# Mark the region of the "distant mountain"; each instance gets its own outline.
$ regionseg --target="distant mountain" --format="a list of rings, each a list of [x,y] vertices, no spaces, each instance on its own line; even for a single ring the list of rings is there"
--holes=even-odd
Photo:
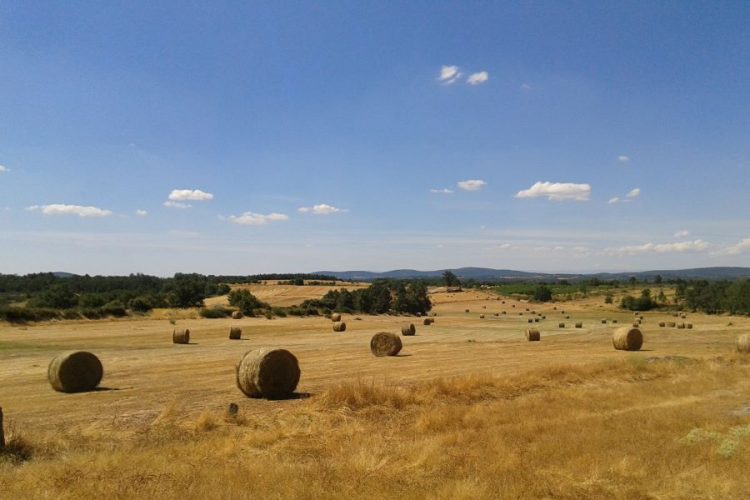
[[[76,274],[65,272],[52,272],[51,274],[59,278],[69,278],[77,275],[74,275]]]
[[[515,281],[549,281],[566,280],[573,281],[596,278],[603,280],[626,280],[634,276],[640,281],[646,280],[653,281],[657,275],[661,275],[663,279],[698,279],[717,280],[745,278],[750,278],[750,268],[742,267],[716,267],[675,270],[660,270],[636,272],[610,273],[540,273],[488,268],[466,267],[465,268],[422,271],[407,269],[403,269],[384,272],[356,271],[321,271],[315,274],[330,275],[342,280],[365,281],[372,281],[376,279],[419,279],[440,278],[445,270],[450,270],[461,279],[473,279],[479,281],[510,282]]]

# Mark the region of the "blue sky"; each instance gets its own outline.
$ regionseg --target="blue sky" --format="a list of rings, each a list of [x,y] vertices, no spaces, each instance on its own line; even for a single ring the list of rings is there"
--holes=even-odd
[[[750,265],[750,7],[746,2],[403,2],[110,2],[0,2],[0,273],[21,273],[54,270],[96,274],[200,272],[233,273],[480,266],[545,271],[633,270],[721,265]]]

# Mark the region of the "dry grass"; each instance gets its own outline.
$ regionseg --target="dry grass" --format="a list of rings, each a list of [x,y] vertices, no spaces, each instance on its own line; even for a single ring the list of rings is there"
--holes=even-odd
[[[344,335],[330,335],[330,320],[321,318],[214,320],[178,318],[179,328],[191,328],[194,345],[185,348],[171,344],[167,319],[53,323],[16,327],[0,324],[0,393],[11,449],[0,458],[0,498],[384,498],[742,498],[750,487],[745,471],[750,463],[750,356],[736,353],[736,336],[750,329],[749,318],[690,315],[695,330],[659,329],[667,313],[645,313],[643,326],[648,350],[632,353],[612,350],[611,327],[600,323],[603,315],[627,324],[633,316],[595,302],[568,302],[564,309],[583,329],[557,329],[563,313],[549,305],[533,305],[548,318],[538,323],[544,342],[526,342],[519,334],[527,323],[515,313],[497,317],[489,313],[522,311],[528,304],[507,299],[505,305],[485,293],[436,298],[439,322],[404,341],[404,356],[377,358],[369,352],[369,341],[376,331],[398,332],[404,317],[363,317]],[[298,391],[311,397],[284,401],[246,399],[234,385],[234,365],[246,350],[263,346],[287,348],[298,357],[303,374]],[[57,352],[85,347],[98,355],[108,369],[100,391],[84,394],[60,394],[46,383],[45,366]],[[233,324],[252,331],[249,340],[229,341],[225,332]],[[229,419],[226,405],[237,402],[240,412]],[[482,311],[486,305],[487,320],[463,310]]]
[[[744,472],[750,463],[750,426],[733,412],[750,386],[750,363],[739,357],[695,361],[661,360],[654,362],[641,356],[585,366],[558,366],[508,378],[479,375],[442,379],[403,386],[363,380],[337,385],[312,398],[257,419],[227,421],[217,412],[205,412],[192,422],[172,407],[165,418],[123,434],[117,427],[91,429],[33,443],[39,454],[23,464],[0,460],[0,486],[8,497],[92,498],[104,495],[122,498],[224,498],[240,492],[249,497],[278,498],[377,498],[403,496],[409,498],[634,498],[739,497],[750,488],[750,480]]]

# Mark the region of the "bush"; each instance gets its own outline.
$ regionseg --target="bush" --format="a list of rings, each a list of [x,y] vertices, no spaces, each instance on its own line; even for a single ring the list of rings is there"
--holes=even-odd
[[[267,304],[257,299],[249,290],[242,289],[240,290],[234,290],[229,293],[229,304],[236,307],[246,316],[254,316],[255,309],[267,309],[271,307]]]
[[[201,308],[199,311],[199,315],[204,318],[211,319],[218,319],[223,318],[230,317],[233,311],[232,309],[221,307],[223,306],[216,306],[211,308]]]
[[[100,308],[104,316],[123,317],[127,316],[127,311],[123,303],[119,301],[115,300],[107,303],[107,304]]]
[[[60,314],[59,311],[46,308],[33,308],[9,306],[0,309],[0,319],[13,323],[23,323],[31,321],[44,321],[59,318]]]
[[[140,313],[145,313],[151,311],[154,307],[151,301],[148,297],[137,297],[129,300],[128,306],[132,311]]]
[[[285,309],[283,308],[278,307],[274,307],[272,310],[273,315],[280,317],[287,317],[287,313]]]

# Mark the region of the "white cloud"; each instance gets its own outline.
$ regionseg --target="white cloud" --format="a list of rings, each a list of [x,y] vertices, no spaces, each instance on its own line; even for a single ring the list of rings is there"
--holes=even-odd
[[[470,179],[470,180],[459,181],[457,184],[460,189],[466,191],[477,191],[483,188],[487,183],[483,180]]]
[[[632,189],[626,196],[631,199],[637,198],[640,194],[641,192],[640,188],[634,188],[636,189]]]
[[[168,197],[168,200],[173,201],[208,201],[213,199],[214,195],[210,193],[204,192],[198,189],[193,190],[187,189],[176,189],[172,190]]]
[[[467,79],[467,83],[474,86],[483,84],[487,82],[489,78],[488,71],[482,71],[475,73],[471,74]]]
[[[686,230],[680,230],[674,233],[674,235],[675,238],[682,238],[686,237],[690,235],[690,231]]]
[[[10,169],[2,165],[0,165],[0,174],[2,173],[6,173],[10,171]]]
[[[736,244],[725,248],[715,253],[718,255],[736,255],[750,251],[750,238],[745,238]]]
[[[617,157],[617,160],[622,163],[626,163],[630,161],[630,158],[627,156],[625,155],[621,155]]]
[[[453,65],[449,66],[442,66],[438,80],[440,82],[447,85],[451,84],[458,80],[462,75],[460,72],[458,67]]]
[[[141,216],[139,217],[144,217],[148,215],[148,212],[145,210],[139,209],[137,210],[136,211],[136,215]]]
[[[249,212],[246,212],[238,216],[229,216],[228,219],[231,223],[242,225],[252,225],[259,226],[264,225],[270,222],[285,221],[289,219],[288,215],[273,213],[266,215]]]
[[[164,207],[170,208],[187,209],[192,207],[192,205],[178,202],[174,201],[165,201],[163,204]]]
[[[444,189],[430,189],[430,192],[436,194],[453,194],[454,192],[453,190],[446,188],[442,188]]]
[[[111,216],[113,212],[109,210],[102,209],[97,207],[61,204],[51,204],[49,205],[36,205],[25,208],[29,211],[38,211],[45,215],[73,215],[84,218],[103,217]]]
[[[346,211],[327,204],[318,204],[311,207],[301,207],[297,210],[302,213],[311,213],[317,215],[329,215],[331,214]]]
[[[520,191],[516,194],[516,198],[528,198],[545,197],[552,201],[588,201],[590,197],[591,187],[589,184],[561,183],[543,182],[537,182],[528,189]]]
[[[699,239],[693,241],[689,241],[670,243],[655,244],[650,242],[642,245],[620,247],[607,249],[606,253],[618,255],[634,255],[650,253],[679,253],[704,251],[710,247],[709,243]]]
[[[522,91],[526,91],[531,90],[532,86],[531,85],[527,83],[524,83],[520,85],[520,88]]]
[[[612,197],[608,202],[608,204],[615,204],[620,202],[621,201],[619,197]]]

